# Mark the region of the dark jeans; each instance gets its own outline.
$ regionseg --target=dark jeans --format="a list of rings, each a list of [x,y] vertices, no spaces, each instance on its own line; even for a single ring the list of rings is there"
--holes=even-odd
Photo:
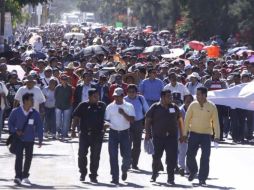
[[[97,176],[97,172],[99,165],[101,151],[103,139],[103,133],[98,133],[100,134],[90,134],[92,135],[85,134],[81,134],[79,138],[79,144],[78,159],[78,163],[79,169],[81,174],[86,175],[87,173],[87,157],[89,146],[90,148],[90,169],[91,175],[90,173],[90,178],[96,178]]]
[[[45,106],[45,132],[50,132],[55,135],[56,133],[56,119],[55,108],[46,108]]]
[[[197,173],[198,169],[197,163],[196,161],[196,157],[199,147],[201,147],[202,154],[201,155],[200,163],[199,176],[198,175],[199,180],[205,181],[208,177],[209,171],[209,162],[211,147],[211,135],[205,134],[200,134],[192,132],[191,131],[190,136],[188,141],[187,160],[187,166],[190,172],[190,173],[194,174]]]
[[[172,181],[174,180],[174,169],[176,168],[177,164],[177,155],[178,145],[177,136],[167,136],[165,137],[153,137],[154,151],[153,160],[152,164],[153,174],[157,174],[160,169],[161,165],[161,158],[163,154],[163,153],[165,149],[166,155],[166,161],[167,167],[168,179]]]
[[[121,165],[122,172],[127,172],[130,167],[131,161],[131,147],[130,142],[129,131],[128,129],[123,131],[118,131],[111,129],[110,128],[109,135],[109,147],[108,145],[110,160],[111,173],[113,180],[119,180],[119,174],[118,155],[118,147],[120,144],[120,152],[123,159],[122,160],[122,167]]]
[[[140,121],[135,121],[135,122],[131,124],[130,131],[130,139],[132,148],[131,152],[132,160],[132,166],[137,166],[141,150],[142,133],[143,131],[143,120],[138,120]]]
[[[220,139],[223,139],[223,134],[225,126],[224,125],[224,118],[228,117],[228,107],[226,106],[220,105],[216,105],[218,111],[218,115],[220,127]]]
[[[246,137],[248,139],[252,139],[253,137],[253,111],[246,110],[242,109],[232,109],[231,111],[232,129],[232,136],[233,140],[237,141],[241,141],[245,139],[243,138]],[[245,123],[247,127],[246,134],[245,136],[245,133]],[[247,118],[247,122],[246,120]]]
[[[19,141],[18,145],[17,146],[16,152],[15,169],[16,174],[15,178],[19,178],[21,179],[28,178],[29,176],[29,172],[33,155],[33,148],[34,142],[27,142]],[[23,153],[25,149],[25,157],[24,168],[23,165]]]

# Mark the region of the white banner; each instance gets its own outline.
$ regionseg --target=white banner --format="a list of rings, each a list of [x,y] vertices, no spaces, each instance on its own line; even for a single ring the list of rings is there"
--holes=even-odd
[[[237,85],[231,88],[227,89],[213,91],[209,91],[208,94],[208,99],[218,105],[223,105],[228,106],[234,109],[235,108],[240,108],[248,110],[253,110],[254,112],[254,81],[252,81],[252,82],[244,84]]]

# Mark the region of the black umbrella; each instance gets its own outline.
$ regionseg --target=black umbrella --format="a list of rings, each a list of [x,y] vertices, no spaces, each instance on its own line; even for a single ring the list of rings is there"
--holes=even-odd
[[[134,47],[127,48],[122,51],[123,54],[125,54],[129,52],[133,55],[136,55],[142,53],[144,49],[143,47],[138,47],[134,46]]]
[[[151,47],[146,47],[144,51],[143,52],[143,53],[148,54],[159,55],[164,54],[168,54],[170,53],[168,49],[166,47],[162,46],[149,46]]]
[[[91,45],[93,46],[89,46],[83,49],[82,54],[83,52],[83,56],[90,56],[102,54],[105,55],[110,53],[110,51],[107,47],[100,45]]]

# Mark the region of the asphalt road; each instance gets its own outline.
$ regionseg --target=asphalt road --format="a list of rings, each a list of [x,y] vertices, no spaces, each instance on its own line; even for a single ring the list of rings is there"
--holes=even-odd
[[[73,139],[66,142],[62,142],[49,140],[45,140],[42,148],[34,147],[34,158],[32,162],[32,166],[30,171],[31,175],[30,177],[31,185],[23,185],[19,187],[13,184],[14,170],[14,156],[9,153],[8,150],[3,141],[6,139],[7,135],[3,135],[3,140],[0,144],[0,189],[87,189],[109,189],[113,188],[136,189],[166,189],[170,187],[177,189],[230,189],[251,190],[253,189],[254,171],[254,146],[248,145],[239,145],[231,144],[229,140],[222,144],[216,150],[213,146],[210,161],[210,173],[206,187],[199,187],[197,178],[192,182],[187,181],[187,177],[182,177],[177,174],[175,180],[176,186],[167,185],[167,174],[162,172],[155,183],[150,183],[151,173],[151,166],[152,160],[151,156],[142,151],[139,165],[140,171],[130,170],[127,180],[124,182],[120,181],[120,185],[117,187],[111,184],[110,183],[111,179],[109,161],[107,138],[103,144],[99,169],[98,184],[90,183],[89,177],[87,175],[86,182],[83,183],[79,181],[79,174],[77,164],[78,139]],[[200,151],[199,150],[198,159],[200,155]]]

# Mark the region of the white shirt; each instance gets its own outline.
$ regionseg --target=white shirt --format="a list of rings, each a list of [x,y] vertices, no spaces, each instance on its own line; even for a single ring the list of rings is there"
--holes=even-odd
[[[181,95],[181,100],[183,100],[184,96],[190,94],[190,93],[186,87],[182,84],[178,82],[177,82],[175,87],[170,84],[172,83],[167,84],[164,88],[164,89],[172,91],[170,92],[173,93],[180,93]]]
[[[45,102],[46,100],[40,88],[36,86],[31,89],[29,89],[25,86],[21,87],[20,87],[17,92],[14,99],[18,101],[19,101],[20,105],[23,106],[22,96],[26,93],[30,93],[34,94],[34,107],[38,112],[39,110],[39,106],[40,104]]]
[[[34,41],[34,47],[33,45],[34,50],[40,52],[42,50],[43,46],[42,42],[40,42],[36,41],[35,43]]]
[[[8,89],[7,89],[5,84],[2,82],[0,82],[0,93],[4,93],[6,97],[8,94]],[[2,95],[1,98],[1,102],[0,106],[2,110],[4,109],[6,105],[5,106],[6,101],[5,103],[5,99]]]
[[[132,104],[129,103],[125,101],[120,105],[116,104],[115,101],[113,102],[107,106],[105,115],[105,119],[109,122],[110,128],[114,130],[121,131],[125,130],[130,128],[130,122],[125,119],[123,115],[122,115],[118,112],[119,108],[122,108],[125,112],[127,115],[135,117],[135,110]]]

